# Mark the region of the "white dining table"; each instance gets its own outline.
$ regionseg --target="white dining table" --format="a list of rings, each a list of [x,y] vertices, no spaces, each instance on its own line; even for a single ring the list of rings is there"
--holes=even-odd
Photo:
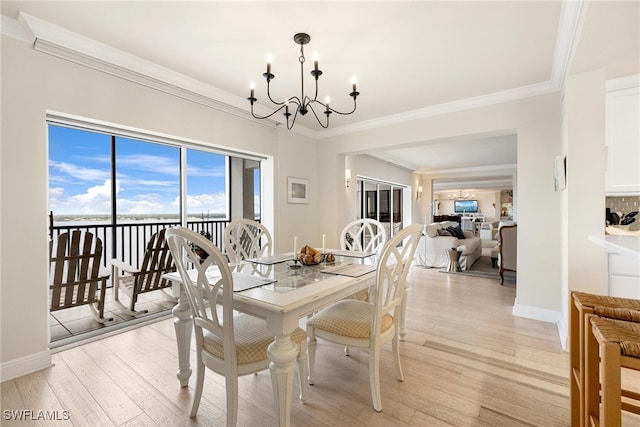
[[[313,266],[302,266],[291,268],[292,261],[284,262],[276,262],[282,259],[293,258],[293,252],[290,257],[272,257],[243,262],[231,267],[235,278],[238,275],[251,275],[256,277],[274,279],[273,283],[234,293],[233,303],[236,310],[265,319],[268,329],[274,334],[274,342],[270,344],[268,351],[277,422],[278,426],[289,426],[296,353],[298,349],[289,335],[298,327],[299,319],[325,306],[355,293],[372,285],[375,279],[375,256],[336,256],[336,262],[332,264],[320,264]],[[190,356],[192,325],[190,310],[180,275],[176,272],[162,276],[174,282],[174,294],[180,300],[173,310],[178,352],[178,378],[182,387],[187,386],[191,375]]]

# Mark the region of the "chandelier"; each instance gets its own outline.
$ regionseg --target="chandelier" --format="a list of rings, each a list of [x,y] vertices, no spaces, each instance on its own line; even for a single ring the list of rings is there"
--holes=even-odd
[[[356,90],[356,80],[355,75],[352,79],[352,92],[348,95],[353,98],[353,110],[349,112],[340,112],[330,107],[330,98],[327,96],[324,103],[318,100],[318,79],[324,73],[318,67],[318,59],[314,54],[314,68],[310,73],[313,77],[315,81],[315,93],[313,99],[305,95],[304,76],[304,64],[306,60],[304,54],[304,45],[308,44],[311,38],[307,33],[296,33],[293,38],[296,44],[300,44],[300,52],[301,96],[296,96],[290,97],[281,102],[274,101],[270,93],[270,82],[276,77],[271,71],[271,59],[267,57],[267,69],[263,76],[266,80],[267,84],[267,95],[269,99],[277,108],[272,113],[265,116],[259,116],[254,113],[254,104],[257,100],[254,95],[255,84],[251,82],[249,100],[251,104],[251,113],[254,118],[261,119],[267,119],[280,111],[284,108],[284,115],[287,121],[287,129],[292,129],[298,114],[304,116],[311,111],[322,128],[328,128],[329,124],[329,116],[334,112],[341,115],[349,115],[356,111],[356,99],[359,94]],[[314,104],[324,109],[323,113],[327,116],[324,124],[314,109]],[[290,113],[290,106],[294,107],[295,113]],[[293,114],[293,119],[289,119]]]

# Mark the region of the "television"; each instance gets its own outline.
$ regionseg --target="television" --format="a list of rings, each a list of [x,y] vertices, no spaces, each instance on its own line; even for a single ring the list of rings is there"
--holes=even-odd
[[[454,213],[478,213],[478,200],[454,200]]]

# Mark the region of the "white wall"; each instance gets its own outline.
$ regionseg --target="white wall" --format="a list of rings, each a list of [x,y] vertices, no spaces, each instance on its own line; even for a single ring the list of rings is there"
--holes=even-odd
[[[324,141],[318,142],[317,164],[319,187],[317,195],[318,199],[319,212],[318,223],[327,237],[327,245],[334,247],[339,247],[338,237],[344,226],[357,218],[357,178],[360,176],[397,184],[407,186],[405,201],[403,207],[404,221],[412,222],[412,209],[416,202],[411,195],[414,190],[414,183],[413,172],[373,157],[354,153],[339,153],[335,151],[333,146]],[[344,170],[347,168],[351,170],[351,178],[349,188],[346,187]]]
[[[3,35],[2,40],[2,120],[0,158],[2,204],[0,214],[0,313],[0,360],[4,379],[15,365],[38,367],[46,365],[50,359],[48,351],[48,299],[47,284],[48,262],[47,182],[48,158],[45,120],[47,111],[54,111],[189,139],[209,144],[267,156],[277,172],[266,170],[265,177],[276,190],[275,203],[266,204],[265,220],[275,226],[274,241],[279,242],[298,232],[301,238],[312,238],[305,234],[307,221],[313,222],[316,217],[316,203],[295,206],[286,204],[286,176],[308,177],[311,181],[311,199],[315,200],[316,143],[292,133],[283,132],[258,122],[229,114],[36,51],[31,45]],[[285,225],[273,218],[285,216]]]
[[[298,246],[309,245],[316,247],[320,247],[322,243],[322,232],[317,225],[321,213],[319,208],[318,197],[319,188],[323,185],[322,179],[318,178],[316,162],[316,150],[317,142],[288,131],[285,127],[278,127],[278,145],[277,160],[275,169],[277,181],[282,183],[279,189],[277,206],[274,248],[276,252],[289,252],[293,250],[294,237],[298,236]],[[309,179],[309,204],[287,203],[287,177]]]
[[[567,284],[566,291],[562,296],[564,305],[563,316],[563,323],[568,326],[568,317],[569,291],[576,290],[598,294],[606,294],[605,255],[603,249],[588,241],[588,234],[603,235],[605,203],[605,92],[606,74],[602,69],[590,72],[578,74],[568,77],[565,87],[565,100],[567,112],[563,124],[566,129],[567,183],[566,201],[564,209],[567,270],[563,281]]]
[[[553,321],[559,321],[561,316],[561,293],[559,223],[560,209],[559,196],[555,193],[553,185],[555,155],[560,154],[560,95],[556,93],[540,96],[383,127],[324,139],[318,142],[324,153],[319,159],[319,171],[333,167],[337,155],[365,152],[433,139],[500,131],[515,132],[518,137],[518,179],[514,181],[519,225],[517,302],[514,310],[519,315]],[[349,206],[350,201],[345,193],[320,194],[320,204],[327,206]],[[430,177],[420,177],[426,202],[419,203],[421,222],[429,206]]]

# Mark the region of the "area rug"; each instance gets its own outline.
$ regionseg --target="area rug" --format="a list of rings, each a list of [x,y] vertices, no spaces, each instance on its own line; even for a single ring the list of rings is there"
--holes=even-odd
[[[441,269],[440,272],[450,274],[454,274],[487,278],[500,280],[499,272],[499,268],[493,268],[491,258],[488,256],[480,256],[472,266],[471,269],[460,272],[450,272],[445,269]],[[505,270],[504,277],[505,284],[507,282],[516,282],[516,272],[506,271]]]

